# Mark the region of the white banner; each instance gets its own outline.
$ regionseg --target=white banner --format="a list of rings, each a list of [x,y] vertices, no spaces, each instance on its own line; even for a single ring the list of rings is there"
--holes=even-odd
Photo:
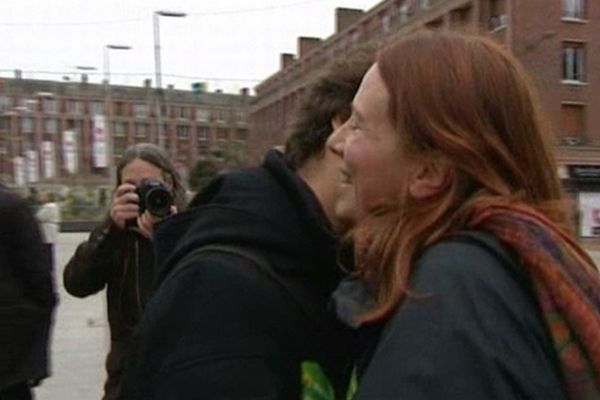
[[[44,178],[49,179],[55,177],[56,173],[55,161],[54,144],[52,141],[42,141],[42,160],[44,171]]]
[[[78,161],[77,140],[75,131],[69,130],[63,131],[63,152],[64,166],[67,171],[72,174],[77,173],[78,165]]]
[[[14,177],[15,184],[18,186],[24,186],[25,184],[25,159],[22,157],[14,157],[13,159]]]
[[[38,152],[35,150],[28,150],[25,152],[26,156],[26,160],[27,182],[30,183],[37,182],[39,179],[39,161]]]
[[[581,237],[600,237],[600,193],[591,193],[579,192],[580,234]]]
[[[94,115],[93,124],[92,141],[93,139],[93,163],[94,167],[102,168],[106,168],[108,165],[107,140],[107,134],[106,130],[105,119],[103,115]]]

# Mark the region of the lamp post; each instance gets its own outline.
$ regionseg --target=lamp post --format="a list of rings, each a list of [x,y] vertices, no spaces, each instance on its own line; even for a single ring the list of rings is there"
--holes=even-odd
[[[161,99],[162,93],[161,70],[160,42],[159,19],[161,17],[170,17],[181,18],[186,16],[187,14],[182,12],[166,11],[155,11],[153,14],[154,42],[155,70],[157,94],[156,97],[156,117],[158,129],[158,142],[160,147],[165,147],[165,140],[162,123]]]
[[[126,45],[117,45],[109,44],[104,46],[104,79],[106,84],[109,84],[110,80],[110,57],[109,59],[110,50],[131,50],[133,47]]]
[[[101,129],[106,142],[106,154],[109,180],[112,187],[116,181],[116,176],[114,162],[114,141],[112,128],[111,107],[110,72],[110,50],[130,50],[133,48],[128,45],[124,45],[106,44],[104,48],[103,66],[104,70],[104,115],[102,118],[101,127],[95,126],[94,129]],[[93,124],[100,123],[96,118],[96,116]],[[94,154],[92,154],[92,158],[95,158]],[[93,150],[94,151],[101,151],[99,150]]]

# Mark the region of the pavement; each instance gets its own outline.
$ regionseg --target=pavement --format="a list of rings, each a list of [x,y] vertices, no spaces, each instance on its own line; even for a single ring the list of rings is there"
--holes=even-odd
[[[35,391],[36,400],[100,400],[103,394],[103,384],[106,376],[104,368],[104,361],[109,345],[109,333],[106,315],[106,295],[104,291],[84,299],[75,298],[66,292],[62,283],[62,272],[65,265],[74,252],[77,245],[88,237],[88,233],[61,233],[56,248],[56,280],[59,298],[59,303],[55,313],[55,321],[51,347],[51,367],[52,375],[41,384]]]
[[[59,304],[56,310],[54,330],[51,345],[51,353],[52,375],[41,384],[35,391],[37,400],[100,400],[103,394],[103,384],[105,380],[104,360],[108,350],[109,342],[109,332],[106,315],[106,295],[104,291],[84,299],[75,298],[67,293],[62,284],[62,272],[65,264],[74,252],[77,245],[88,237],[88,233],[61,233],[57,245],[57,285],[59,296]],[[600,265],[600,251],[589,251],[596,263]]]

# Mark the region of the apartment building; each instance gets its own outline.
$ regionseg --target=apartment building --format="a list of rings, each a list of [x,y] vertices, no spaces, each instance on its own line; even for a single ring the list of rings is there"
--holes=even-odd
[[[168,150],[183,176],[202,158],[220,159],[226,151],[244,151],[249,131],[248,108],[251,97],[245,88],[238,95],[215,92],[176,90],[171,86],[158,93],[147,80],[143,86],[135,87],[100,84],[89,84],[85,73],[80,81],[70,82],[21,79],[20,71],[16,71],[13,79],[0,79],[0,177],[3,182],[16,186],[54,186],[59,185],[93,187],[110,185],[114,168],[127,146],[141,141],[159,144]]]
[[[367,11],[341,8],[335,10],[335,33],[326,39],[298,37],[297,54],[280,54],[280,70],[255,87],[256,97],[250,109],[251,133],[249,140],[250,157],[257,160],[266,148],[284,142],[287,124],[306,88],[318,75],[323,65],[358,44],[375,39],[383,42],[424,29],[435,30],[450,30],[490,36],[510,49],[530,73],[538,90],[548,131],[554,141],[558,172],[573,203],[579,234],[583,241],[600,235],[600,2],[596,0],[384,0]]]

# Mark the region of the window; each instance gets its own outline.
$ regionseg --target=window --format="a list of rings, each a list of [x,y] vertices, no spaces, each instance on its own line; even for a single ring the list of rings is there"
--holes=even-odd
[[[236,132],[236,140],[242,141],[246,141],[248,138],[248,130],[241,129],[237,129]]]
[[[113,125],[113,135],[116,136],[124,136],[126,131],[125,127],[125,123],[121,122],[114,122]]]
[[[217,140],[221,142],[226,141],[228,138],[228,133],[226,129],[219,128],[217,131]]]
[[[213,118],[216,122],[220,123],[224,123],[226,119],[226,110],[218,109],[220,110],[213,110]]]
[[[235,114],[236,118],[236,121],[239,123],[245,123],[246,121],[247,116],[246,112],[241,110],[237,110]]]
[[[136,123],[135,126],[135,136],[138,137],[146,137],[149,129],[148,124],[144,123]]]
[[[196,121],[200,122],[204,122],[208,121],[210,116],[209,114],[209,110],[199,108],[199,109],[196,110]]]
[[[198,127],[197,130],[197,135],[198,141],[208,141],[209,137],[209,129],[205,127]]]
[[[7,96],[0,96],[0,111],[2,112],[9,111],[12,107],[12,105],[13,103],[11,98]]]
[[[585,106],[582,104],[577,104],[563,103],[561,106],[561,132],[560,134],[562,143],[566,145],[573,145],[582,144],[585,137]]]
[[[383,32],[386,33],[390,30],[390,17],[388,14],[384,14],[381,18],[381,24]]]
[[[94,115],[104,115],[105,111],[105,106],[104,102],[96,101],[95,101],[91,103],[91,114]]]
[[[78,120],[67,120],[67,128],[68,130],[72,130],[76,132],[81,132],[82,130],[82,121]]]
[[[563,17],[569,18],[580,19],[585,19],[585,0],[563,0]]]
[[[127,103],[120,101],[118,101],[114,103],[114,112],[116,116],[126,116],[128,115],[127,108],[128,104],[125,104]]]
[[[58,101],[55,99],[45,99],[44,98],[42,108],[43,106],[43,111],[48,114],[54,114],[58,113]]]
[[[7,117],[0,117],[0,130],[8,130],[10,126],[10,119]]]
[[[33,119],[31,118],[26,117],[21,119],[21,129],[22,133],[32,133],[33,131]]]
[[[133,107],[133,112],[135,117],[138,118],[144,118],[148,117],[149,113],[149,108],[147,104],[134,104]]]
[[[51,134],[56,134],[58,130],[58,121],[55,119],[46,119],[45,124],[45,132]]]
[[[428,9],[430,6],[430,0],[418,0],[419,9],[423,9],[421,10]]]
[[[580,82],[585,82],[585,48],[583,43],[565,43],[563,46],[563,56],[562,54],[563,62],[563,75],[562,77],[563,81]]]
[[[189,126],[185,125],[177,125],[176,132],[178,138],[181,139],[185,139],[189,138]]]
[[[83,109],[83,105],[82,102],[75,100],[68,100],[67,103],[67,113],[77,115],[81,114]]]
[[[409,8],[407,4],[403,4],[403,5],[399,7],[398,12],[400,23],[404,23],[408,20],[409,12]]]

